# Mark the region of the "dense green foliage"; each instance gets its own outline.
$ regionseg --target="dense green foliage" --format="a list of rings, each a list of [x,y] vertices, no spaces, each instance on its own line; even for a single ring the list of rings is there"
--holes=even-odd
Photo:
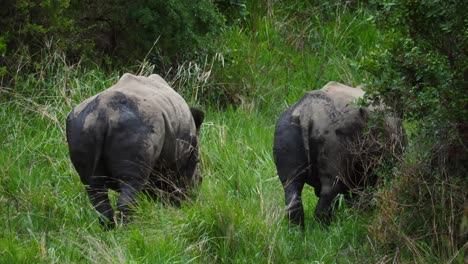
[[[211,0],[191,1],[172,0],[168,1],[151,0],[123,1],[119,0],[101,1],[54,0],[50,1],[22,0],[7,0],[0,10],[0,35],[4,38],[8,48],[5,63],[11,67],[16,63],[17,55],[34,54],[42,49],[45,44],[49,45],[53,44],[67,55],[67,59],[75,62],[82,60],[99,64],[112,64],[135,63],[144,59],[147,54],[151,56],[152,61],[160,67],[170,67],[184,60],[196,58],[199,52],[203,54],[210,52],[209,38],[222,30],[223,17]],[[34,60],[36,56],[30,56]]]
[[[387,250],[399,248],[400,254],[412,256],[413,260],[419,261],[421,253],[434,248],[435,255],[448,259],[452,256],[457,255],[460,249],[467,246],[468,238],[468,231],[461,221],[467,221],[466,208],[467,165],[468,121],[468,48],[467,22],[465,14],[466,1],[393,1],[376,1],[373,5],[376,23],[385,33],[383,41],[364,61],[363,68],[373,74],[372,83],[369,88],[371,97],[382,100],[401,114],[412,126],[411,140],[413,145],[399,171],[382,194],[382,202],[379,207],[379,217],[373,226],[376,243]]]
[[[429,117],[426,123],[429,127],[442,126],[452,122],[460,122],[467,123],[468,114],[466,86],[468,88],[468,36],[466,32],[467,22],[464,16],[467,2],[463,1],[383,1],[373,6],[377,9],[376,18],[377,24],[386,30],[385,44],[376,49],[367,69],[371,71],[376,77],[376,83],[375,94],[383,98],[386,103],[392,105],[398,105],[397,109],[407,117],[417,120]]]
[[[463,1],[364,1],[363,6],[356,1],[289,0],[285,1],[220,0],[184,1],[139,0],[135,1],[5,0],[0,12],[0,145],[5,151],[0,152],[0,263],[76,263],[214,263],[311,263],[464,262],[467,245],[468,215],[462,215],[466,200],[466,124],[466,23],[463,12]],[[197,196],[176,208],[142,198],[133,223],[109,232],[102,230],[77,174],[69,161],[64,134],[64,120],[71,108],[84,99],[110,86],[127,70],[137,74],[160,73],[192,105],[202,106],[207,114],[201,137],[201,168],[204,179]],[[303,195],[306,217],[305,231],[289,228],[285,218],[284,196],[272,159],[273,127],[280,113],[308,91],[319,88],[332,79],[354,87],[365,82],[371,99],[380,99],[404,116],[410,144],[400,163],[379,169],[380,185],[372,201],[377,206],[375,211],[358,211],[352,208],[341,208],[329,228],[319,225],[312,215],[317,200],[311,188],[306,188]]]
[[[72,34],[76,32],[73,26],[73,19],[66,15],[66,11],[70,4],[70,0],[45,1],[23,0],[7,0],[2,2],[2,7],[0,10],[0,35],[5,40],[6,48],[4,51],[5,59],[2,64],[11,65],[16,65],[17,61],[15,55],[34,55],[46,46],[50,45],[52,41],[60,43],[59,49],[71,49],[72,43],[79,43],[78,38],[74,38]],[[34,69],[34,64],[31,68]]]

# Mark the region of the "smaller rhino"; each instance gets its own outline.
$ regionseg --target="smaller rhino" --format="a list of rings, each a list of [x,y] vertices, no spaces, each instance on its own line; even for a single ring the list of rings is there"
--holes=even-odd
[[[304,212],[302,202],[302,189],[306,183],[314,188],[315,193],[319,198],[315,211],[315,216],[324,222],[329,222],[332,212],[332,202],[339,193],[344,194],[347,201],[351,202],[350,191],[356,196],[360,188],[375,185],[375,179],[365,163],[382,154],[382,146],[388,147],[388,144],[372,144],[363,151],[355,151],[362,141],[369,117],[375,109],[355,106],[355,101],[363,97],[365,92],[358,88],[354,88],[335,82],[330,82],[320,90],[312,91],[308,93],[293,106],[282,113],[275,127],[273,155],[277,171],[285,192],[285,197],[290,223],[304,226]],[[388,116],[384,118],[384,128],[386,136],[390,141],[391,149],[397,149],[394,153],[401,153],[404,141],[404,131],[400,119]]]
[[[188,191],[202,181],[197,167],[199,152],[199,135],[204,116],[203,111],[189,107],[183,98],[168,85],[159,75],[143,76],[136,76],[127,73],[113,86],[79,104],[69,113],[66,123],[66,131],[70,157],[73,164],[86,188],[92,204],[100,214],[100,223],[112,229],[116,220],[114,211],[109,201],[108,188],[120,193],[117,203],[117,208],[123,219],[130,215],[131,207],[136,204],[136,195],[143,191],[156,196],[159,192],[171,193],[176,202],[185,196]]]

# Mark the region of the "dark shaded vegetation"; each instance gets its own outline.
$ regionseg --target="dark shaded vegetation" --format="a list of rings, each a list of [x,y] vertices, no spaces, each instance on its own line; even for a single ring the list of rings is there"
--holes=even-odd
[[[0,36],[4,37],[0,43],[7,44],[7,52],[4,63],[11,68],[17,61],[18,56],[27,55],[36,63],[40,62],[35,55],[48,45],[65,53],[68,61],[75,62],[82,60],[102,66],[113,67],[128,64],[133,65],[144,59],[147,54],[154,64],[162,67],[161,71],[166,70],[170,67],[203,54],[210,53],[210,38],[222,30],[224,18],[212,1],[208,0],[194,1],[167,1],[151,0],[123,1],[119,0],[99,1],[54,0],[50,1],[22,0],[8,0],[2,3],[0,26]],[[226,9],[233,4],[226,3]]]

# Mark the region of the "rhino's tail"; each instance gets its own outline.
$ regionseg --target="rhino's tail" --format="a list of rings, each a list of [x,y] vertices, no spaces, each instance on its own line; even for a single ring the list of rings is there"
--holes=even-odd
[[[100,127],[93,126],[92,128],[87,128],[86,132],[83,131],[83,125],[79,117],[75,116],[73,112],[68,115],[66,123],[66,135],[69,148],[70,158],[82,181],[86,185],[90,185],[94,175],[95,176],[106,176],[104,175],[97,175],[97,169],[102,160],[102,152],[107,131],[107,124]]]
[[[97,137],[94,151],[91,152],[94,153],[94,157],[93,157],[92,161],[91,174],[89,175],[96,176],[106,176],[104,175],[96,175],[96,170],[98,166],[102,159],[102,151],[104,147],[104,134],[106,133],[99,133],[96,135]]]
[[[310,138],[312,135],[312,130],[314,125],[314,121],[312,119],[307,121],[301,125],[303,141],[307,160],[309,167],[312,162],[312,159],[310,151],[311,151],[311,145]]]
[[[302,141],[305,152],[308,168],[311,165],[313,157],[311,157],[311,153],[310,138],[312,136],[313,126],[314,128],[314,123],[313,119],[309,116],[304,115],[301,110],[299,113],[297,113],[293,114],[292,119],[292,123],[300,127],[302,139]]]

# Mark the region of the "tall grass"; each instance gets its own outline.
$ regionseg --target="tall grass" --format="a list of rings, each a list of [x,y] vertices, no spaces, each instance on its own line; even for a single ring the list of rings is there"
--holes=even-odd
[[[305,92],[319,88],[331,80],[339,81],[351,86],[356,86],[366,81],[367,76],[365,72],[359,70],[357,64],[372,47],[376,45],[379,38],[378,32],[372,23],[371,16],[363,9],[359,9],[353,12],[341,4],[332,5],[330,4],[299,6],[274,3],[269,1],[270,7],[263,13],[251,13],[255,26],[247,27],[240,25],[228,29],[219,40],[220,53],[223,57],[223,64],[216,64],[211,73],[213,77],[212,84],[206,91],[207,98],[216,98],[221,91],[229,102],[239,105],[245,109],[259,109],[263,112],[267,112],[277,109],[276,114],[280,110],[298,100]]]
[[[42,79],[30,84],[45,85],[51,89],[33,97],[25,96],[18,92],[19,86],[2,90],[2,96],[0,121],[2,125],[0,136],[2,140],[0,202],[0,263],[56,263],[61,262],[122,263],[134,262],[141,263],[259,262],[281,263],[285,262],[334,261],[342,254],[351,254],[364,242],[362,217],[345,210],[327,231],[314,223],[311,213],[307,215],[308,226],[305,233],[289,228],[284,219],[285,211],[281,186],[277,178],[271,156],[273,119],[260,113],[230,108],[223,112],[207,108],[207,117],[201,134],[203,182],[196,198],[183,204],[181,208],[173,208],[141,198],[133,224],[104,233],[99,226],[96,213],[90,204],[77,174],[69,161],[64,132],[64,121],[72,106],[107,87],[109,82],[116,82],[117,75],[106,77],[97,70],[88,70],[58,62],[54,71],[45,71]],[[311,190],[306,190],[306,203],[309,213],[316,202]],[[21,89],[34,90],[39,87],[21,86]]]

